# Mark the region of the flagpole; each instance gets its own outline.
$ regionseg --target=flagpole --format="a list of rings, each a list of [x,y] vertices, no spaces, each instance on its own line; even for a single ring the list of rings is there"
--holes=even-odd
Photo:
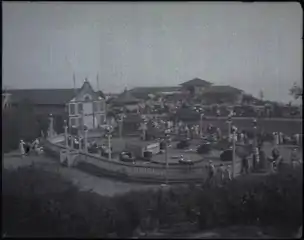
[[[74,71],[73,74],[73,83],[74,93],[76,97],[76,79]]]

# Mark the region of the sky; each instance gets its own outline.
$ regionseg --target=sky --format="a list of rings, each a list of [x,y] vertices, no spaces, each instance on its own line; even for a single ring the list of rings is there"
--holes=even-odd
[[[278,101],[287,101],[291,99],[288,90],[295,82],[302,83],[302,6],[297,2],[274,3],[208,2],[84,2],[73,3],[55,2],[50,3],[20,2],[3,2],[3,48],[2,85],[7,88],[73,88],[73,73],[75,73],[77,87],[81,87],[86,76],[96,90],[98,73],[100,90],[115,93],[138,86],[174,86],[197,77],[218,84],[235,86],[257,97],[262,89],[266,99]]]

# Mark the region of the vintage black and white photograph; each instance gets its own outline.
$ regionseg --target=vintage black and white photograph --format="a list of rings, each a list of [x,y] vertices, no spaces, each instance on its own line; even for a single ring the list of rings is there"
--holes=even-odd
[[[3,1],[2,7],[2,237],[134,238],[261,239],[301,238],[303,221],[303,154],[302,105],[303,71],[303,9],[299,2],[143,2],[80,1],[74,2]]]

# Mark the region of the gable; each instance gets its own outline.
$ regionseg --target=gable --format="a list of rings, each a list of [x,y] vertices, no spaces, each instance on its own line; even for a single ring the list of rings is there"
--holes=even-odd
[[[71,100],[80,101],[84,101],[86,98],[92,101],[98,100],[98,96],[99,96],[93,89],[91,85],[88,81],[85,81],[83,85],[79,90],[75,98]]]

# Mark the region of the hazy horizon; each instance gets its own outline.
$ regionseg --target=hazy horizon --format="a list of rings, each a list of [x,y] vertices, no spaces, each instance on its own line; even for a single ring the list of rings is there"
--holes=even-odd
[[[295,82],[302,83],[302,6],[295,2],[276,3],[204,2],[96,2],[67,3],[59,2],[46,3],[38,2],[3,2],[3,60],[2,85],[11,88],[73,88],[73,72],[75,73],[77,87],[81,87],[86,76],[96,89],[96,75],[99,74],[100,89],[105,92],[121,92],[125,87],[130,88],[144,86],[174,86],[197,77],[217,84],[230,85],[241,89],[257,97],[260,90],[264,91],[265,100],[288,101],[292,99],[287,91]]]

